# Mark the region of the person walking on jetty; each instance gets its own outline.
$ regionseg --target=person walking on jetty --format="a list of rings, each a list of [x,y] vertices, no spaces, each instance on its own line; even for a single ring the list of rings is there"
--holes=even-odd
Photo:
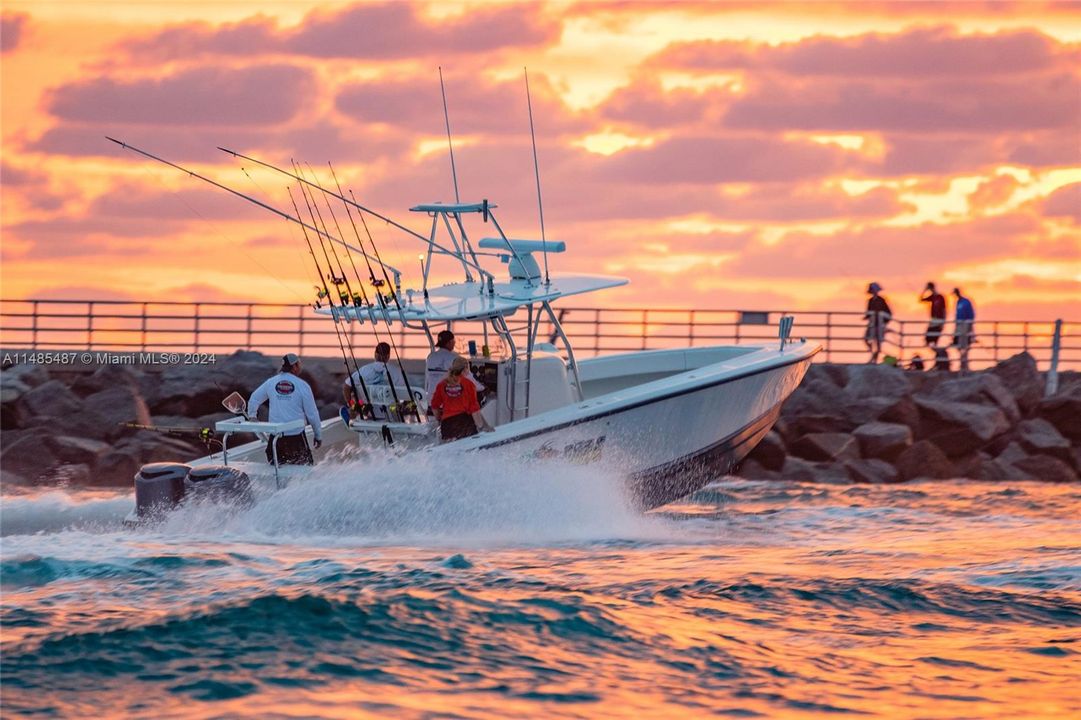
[[[963,373],[969,371],[969,361],[968,357],[970,348],[975,339],[973,328],[975,317],[974,308],[971,300],[961,294],[961,290],[955,287],[952,294],[956,297],[955,314],[955,327],[954,344],[957,348],[959,353],[960,369]]]
[[[279,373],[268,379],[253,392],[247,404],[247,412],[254,418],[262,404],[269,401],[268,422],[283,423],[299,419],[304,420],[313,427],[314,446],[317,450],[321,445],[321,424],[311,387],[307,382],[300,378],[301,362],[297,354],[289,353],[283,356]],[[315,464],[303,428],[282,436],[277,440],[277,456],[280,464]],[[266,455],[268,462],[273,462],[273,437],[267,442]]]
[[[870,363],[875,365],[878,361],[878,357],[881,352],[881,347],[885,337],[886,327],[892,316],[890,308],[886,300],[880,294],[883,288],[876,282],[871,282],[866,290],[871,296],[868,301],[866,313],[867,325],[864,338],[867,348],[871,352]]]
[[[930,319],[925,336],[925,344],[929,347],[937,347],[946,319],[946,301],[944,296],[937,292],[933,282],[928,282],[919,300],[930,304]]]

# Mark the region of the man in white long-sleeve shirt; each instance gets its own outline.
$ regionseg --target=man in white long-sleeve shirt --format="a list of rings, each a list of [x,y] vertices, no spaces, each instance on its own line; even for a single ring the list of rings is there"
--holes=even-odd
[[[316,450],[321,446],[321,425],[312,390],[308,383],[300,378],[301,362],[297,355],[290,353],[283,356],[280,372],[267,380],[252,393],[247,406],[249,415],[254,418],[262,404],[269,401],[269,422],[286,422],[302,419],[312,426]],[[307,442],[304,429],[278,438],[277,451],[279,464],[315,464],[312,452]],[[270,440],[266,448],[267,462],[273,462],[273,448]]]
[[[388,365],[392,348],[387,342],[381,342],[376,345],[373,362],[362,366],[343,382],[343,397],[347,405],[351,407],[356,403],[353,393],[353,383],[362,402],[371,404],[371,399],[365,395],[365,389],[392,385],[399,389],[406,386],[405,379],[399,367]],[[373,419],[384,420],[389,417],[388,408],[382,404],[372,404],[371,410]],[[407,391],[403,389],[397,390],[399,400],[405,401],[410,399]],[[355,414],[361,415],[361,408],[354,408]]]

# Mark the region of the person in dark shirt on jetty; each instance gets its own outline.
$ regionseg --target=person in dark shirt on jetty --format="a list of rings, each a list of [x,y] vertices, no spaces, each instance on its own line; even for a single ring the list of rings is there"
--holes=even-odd
[[[969,370],[968,354],[971,346],[975,339],[973,331],[973,325],[975,317],[974,308],[970,300],[963,296],[959,288],[954,288],[953,293],[956,297],[955,316],[955,328],[954,345],[959,349],[960,371],[965,372]]]
[[[467,378],[464,383],[462,377],[468,367],[467,361],[461,356],[456,356],[452,362],[446,377],[437,384],[430,401],[430,406],[435,416],[440,421],[441,441],[446,442],[476,435],[479,427],[489,432],[493,430],[481,413],[475,386]]]
[[[878,363],[878,358],[885,335],[886,327],[892,316],[890,308],[885,299],[880,294],[883,288],[876,282],[871,282],[866,291],[871,295],[868,301],[867,309],[865,315],[868,323],[864,339],[868,349],[871,353],[870,364]]]
[[[920,297],[920,301],[930,303],[930,319],[925,336],[925,342],[928,347],[936,347],[939,341],[946,320],[946,301],[943,295],[937,292],[933,282],[928,282],[923,293]]]

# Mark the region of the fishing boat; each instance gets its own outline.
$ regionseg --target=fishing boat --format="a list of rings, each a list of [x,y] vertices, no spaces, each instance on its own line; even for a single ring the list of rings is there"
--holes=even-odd
[[[468,356],[472,373],[487,391],[482,413],[494,431],[441,444],[437,424],[426,412],[429,399],[419,378],[409,381],[396,346],[393,350],[406,383],[365,388],[359,403],[382,408],[381,417],[348,414],[322,421],[323,446],[316,452],[316,467],[345,448],[399,453],[407,460],[412,453],[501,452],[520,460],[603,464],[623,474],[629,499],[643,511],[675,501],[735,467],[774,425],[784,401],[800,383],[819,345],[792,338],[792,317],[779,317],[777,340],[768,344],[694,347],[627,352],[579,360],[554,306],[564,299],[625,285],[626,279],[602,275],[549,272],[550,259],[568,251],[567,242],[509,237],[497,219],[497,205],[488,201],[419,204],[409,209],[428,221],[428,235],[416,232],[356,202],[355,196],[321,185],[295,167],[292,172],[234,152],[234,156],[262,164],[292,177],[309,207],[310,220],[303,219],[294,198],[294,216],[135,147],[115,141],[140,155],[165,163],[251,201],[302,227],[321,276],[331,280],[319,292],[311,311],[336,327],[347,371],[351,369],[347,327],[356,322],[369,328],[377,340],[405,331],[423,334],[433,351],[438,330],[464,327],[474,332]],[[194,496],[249,498],[260,486],[273,490],[312,474],[313,468],[266,462],[267,443],[301,428],[301,424],[262,422],[246,416],[243,399],[235,396],[226,404],[237,417],[217,423],[222,450],[188,463],[151,463],[136,476],[136,507],[131,520],[147,519]],[[403,272],[384,261],[369,233],[366,245],[352,215],[356,212],[367,235],[366,214],[383,220],[424,244],[415,288],[403,288]],[[345,208],[356,237],[347,243],[335,218],[335,232],[311,209],[318,196]],[[339,249],[356,268],[354,255],[369,270],[367,281],[356,274],[357,291],[347,281],[349,264],[330,260]],[[435,264],[450,265],[458,280],[429,286]],[[326,266],[321,266],[311,238],[322,247]],[[478,223],[483,235],[474,242]]]

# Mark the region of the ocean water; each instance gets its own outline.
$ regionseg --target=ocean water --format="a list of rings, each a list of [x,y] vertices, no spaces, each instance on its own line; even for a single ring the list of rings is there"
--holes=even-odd
[[[119,521],[131,506],[131,496],[56,490],[2,497],[2,716],[191,718],[820,717],[832,715],[919,718],[1081,717],[1081,487],[1034,483],[941,482],[890,486],[852,486],[751,482],[725,477],[683,502],[642,516],[626,507],[618,475],[598,468],[450,457],[434,468],[394,462],[321,466],[308,478],[247,508],[187,507],[159,526],[126,530]]]

